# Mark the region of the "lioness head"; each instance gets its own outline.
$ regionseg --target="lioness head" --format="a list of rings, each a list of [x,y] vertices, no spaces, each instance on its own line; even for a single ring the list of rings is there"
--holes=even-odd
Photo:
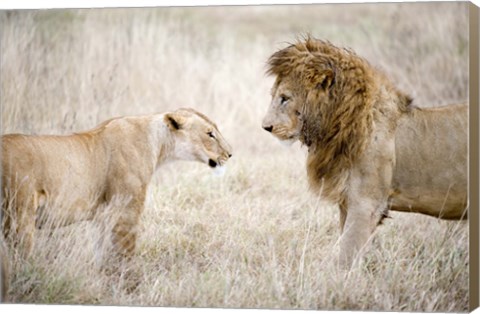
[[[164,121],[170,130],[174,137],[175,144],[174,157],[183,160],[197,161],[205,163],[214,168],[218,166],[223,166],[228,159],[232,156],[232,150],[230,146],[226,141],[214,123],[204,115],[192,109],[180,109],[173,112],[165,114]]]

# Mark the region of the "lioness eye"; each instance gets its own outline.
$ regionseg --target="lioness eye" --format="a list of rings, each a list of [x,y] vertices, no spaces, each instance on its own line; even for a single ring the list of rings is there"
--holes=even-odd
[[[215,137],[213,133],[214,132],[207,132],[207,135],[210,135],[208,136],[212,138],[215,139]]]

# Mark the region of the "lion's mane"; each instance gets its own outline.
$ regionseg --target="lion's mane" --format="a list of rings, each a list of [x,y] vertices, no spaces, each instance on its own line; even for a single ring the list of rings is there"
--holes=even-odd
[[[331,42],[308,38],[274,53],[268,60],[268,73],[277,76],[277,83],[286,77],[295,78],[298,90],[303,90],[304,103],[301,114],[303,125],[300,139],[309,149],[307,168],[310,186],[315,189],[320,189],[323,195],[335,201],[340,201],[348,174],[348,170],[355,164],[356,158],[362,154],[371,136],[374,121],[377,117],[376,110],[385,111],[397,116],[398,112],[407,110],[411,99],[397,90],[380,72],[376,70],[366,61],[350,50],[336,47]],[[393,102],[396,108],[388,108],[388,104],[379,99],[380,87],[394,91],[399,98]]]

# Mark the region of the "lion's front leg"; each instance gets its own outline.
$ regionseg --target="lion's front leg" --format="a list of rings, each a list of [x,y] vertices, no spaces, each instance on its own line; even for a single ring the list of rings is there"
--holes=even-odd
[[[374,139],[365,156],[370,156],[359,161],[358,166],[351,170],[349,181],[349,189],[346,194],[344,199],[340,204],[340,222],[343,227],[343,231],[340,240],[340,253],[339,260],[342,267],[347,268],[351,267],[356,258],[365,246],[376,227],[384,215],[387,208],[389,194],[391,187],[393,168],[395,163],[394,148],[394,142],[390,139],[383,139],[379,136]]]
[[[362,251],[375,229],[378,222],[378,219],[376,214],[386,203],[366,198],[362,198],[353,202],[348,202],[348,213],[345,218],[345,222],[339,244],[340,248],[339,257],[340,268],[348,269],[352,266],[358,256],[360,256]]]

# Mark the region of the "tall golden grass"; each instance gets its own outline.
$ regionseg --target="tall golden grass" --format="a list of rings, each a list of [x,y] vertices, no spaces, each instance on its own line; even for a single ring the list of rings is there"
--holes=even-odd
[[[95,223],[85,222],[58,229],[40,231],[32,257],[27,260],[21,258],[15,248],[8,246],[8,256],[12,266],[8,296],[14,303],[138,305],[200,307],[422,311],[466,311],[468,307],[468,228],[466,222],[448,222],[414,214],[392,213],[393,218],[377,230],[360,266],[346,275],[337,271],[334,261],[339,233],[337,207],[326,205],[308,192],[305,169],[305,148],[297,144],[289,148],[281,147],[271,135],[261,129],[261,120],[268,106],[272,79],[264,74],[266,61],[270,54],[305,33],[351,48],[388,74],[397,85],[415,97],[415,105],[434,106],[466,100],[468,93],[468,8],[466,3],[384,4],[176,8],[14,11],[0,12],[1,129],[3,133],[60,134],[88,129],[113,116],[161,112],[181,107],[192,107],[212,117],[235,150],[224,177],[216,177],[203,165],[179,162],[163,167],[150,187],[148,205],[143,215],[134,266],[142,282],[132,294],[97,269],[95,243],[101,234]]]

